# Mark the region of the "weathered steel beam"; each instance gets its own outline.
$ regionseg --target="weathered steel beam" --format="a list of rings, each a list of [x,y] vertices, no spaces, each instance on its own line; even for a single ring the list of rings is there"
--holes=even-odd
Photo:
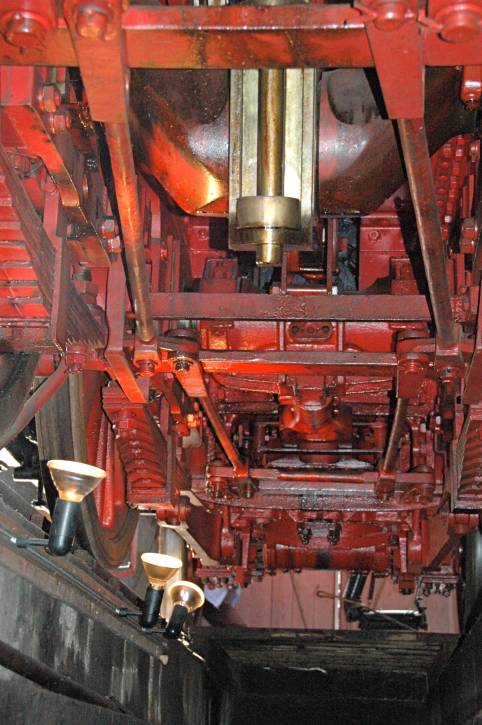
[[[132,6],[122,14],[122,27],[125,32],[127,65],[131,67],[166,68],[345,67],[372,67],[374,62],[365,27],[365,15],[348,5],[311,4],[274,7],[262,7],[239,5],[220,7],[163,6],[159,7]],[[0,64],[27,65],[77,66],[76,55],[70,34],[63,23],[47,33],[38,44],[33,43],[24,48],[16,48],[0,36]],[[420,26],[423,63],[431,66],[482,65],[482,44],[476,34],[464,42],[447,43],[430,27]]]
[[[263,373],[272,374],[281,373],[289,375],[298,374],[324,374],[364,376],[383,375],[388,377],[395,376],[397,369],[397,356],[391,353],[342,352],[328,351],[243,351],[200,351],[199,358],[205,372],[212,373],[241,373],[258,374]]]
[[[422,295],[315,295],[274,295],[243,293],[156,293],[151,295],[151,301],[153,316],[160,319],[176,319],[243,320],[250,321],[263,320],[286,321],[302,320],[309,321],[429,321],[431,317],[426,300]]]

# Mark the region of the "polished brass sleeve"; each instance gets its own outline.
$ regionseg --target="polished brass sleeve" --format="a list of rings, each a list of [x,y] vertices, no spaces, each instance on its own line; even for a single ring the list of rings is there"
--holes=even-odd
[[[283,69],[262,69],[259,73],[258,112],[258,160],[257,193],[262,196],[281,196],[283,192],[283,155],[284,133],[284,96],[285,74]]]

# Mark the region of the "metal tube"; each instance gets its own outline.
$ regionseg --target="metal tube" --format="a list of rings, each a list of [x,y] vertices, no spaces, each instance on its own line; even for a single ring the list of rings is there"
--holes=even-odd
[[[136,317],[137,334],[142,342],[149,342],[156,336],[156,329],[152,316],[149,292],[149,286],[143,241],[141,220],[136,176],[132,151],[132,144],[128,125],[123,123],[105,123],[106,136],[109,148],[119,215],[121,224],[131,297]]]
[[[284,71],[280,69],[261,69],[259,73],[258,108],[258,142],[257,193],[262,196],[278,196],[283,194],[283,142],[284,126],[283,122],[284,90]]]
[[[48,400],[52,397],[63,384],[68,374],[65,359],[62,359],[57,368],[37,389],[26,401],[15,419],[4,432],[0,440],[0,448],[4,447],[11,441],[16,438]]]
[[[432,172],[424,121],[423,119],[403,119],[398,121],[398,125],[406,170],[413,204],[415,212],[418,232],[437,335],[441,347],[445,349],[453,348],[456,344],[456,333],[450,301],[450,292],[446,268],[445,252],[435,195]]]
[[[399,397],[397,399],[394,417],[386,450],[385,456],[382,467],[382,471],[385,473],[390,473],[394,471],[399,449],[399,445],[408,409],[408,399]]]
[[[207,395],[206,397],[200,397],[199,400],[206,415],[226,456],[232,465],[235,475],[239,477],[247,476],[247,465],[242,459],[237,449],[231,440],[210,399]]]

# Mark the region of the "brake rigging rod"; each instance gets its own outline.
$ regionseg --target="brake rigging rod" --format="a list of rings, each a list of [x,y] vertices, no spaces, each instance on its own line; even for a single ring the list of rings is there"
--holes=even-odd
[[[220,445],[233,468],[235,477],[246,477],[248,471],[246,462],[244,462],[236,446],[233,442],[220,417],[209,395],[204,378],[203,369],[198,359],[178,359],[174,367],[174,371],[179,382],[188,396],[192,398],[197,398],[215,434]]]
[[[409,399],[398,397],[396,403],[395,412],[390,433],[385,455],[382,466],[383,473],[390,473],[394,471],[398,455],[400,440],[407,415]]]
[[[418,233],[429,291],[433,315],[439,344],[444,349],[455,348],[457,341],[456,329],[454,323],[450,299],[450,292],[446,267],[446,256],[436,201],[430,157],[428,149],[424,119],[400,119],[398,125],[411,196],[415,212]]]
[[[156,335],[156,327],[153,320],[149,292],[149,284],[144,249],[137,183],[132,150],[132,144],[128,124],[110,122],[105,124],[105,129],[110,155],[125,253],[129,285],[136,319],[136,327],[137,335],[142,342],[150,342]]]
[[[242,477],[247,476],[247,465],[242,459],[237,448],[232,441],[221,420],[215,408],[209,395],[197,398],[198,399],[205,413],[226,456],[232,465],[235,475]]]

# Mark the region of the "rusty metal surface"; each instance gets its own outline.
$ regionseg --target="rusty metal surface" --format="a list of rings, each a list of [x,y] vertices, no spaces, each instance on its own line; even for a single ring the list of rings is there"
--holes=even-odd
[[[267,66],[296,67],[310,66],[339,67],[370,67],[374,63],[365,29],[366,20],[361,11],[344,4],[337,5],[288,6],[271,8],[243,6],[217,7],[182,7],[170,6],[161,8],[132,6],[123,14],[122,25],[126,35],[126,50],[129,65],[133,67],[179,67],[183,68]],[[16,64],[38,64],[75,66],[75,56],[71,40],[65,27],[51,27],[44,35],[42,48],[35,41],[22,51],[2,40],[2,62]],[[481,63],[481,53],[477,35],[468,33],[460,44],[448,44],[432,28],[422,23],[423,55],[427,65],[476,65]]]
[[[96,377],[96,398],[89,399],[92,418],[77,448],[118,472],[108,479],[90,513],[101,517],[103,537],[130,507],[147,507],[165,524],[184,528],[214,566],[200,578],[241,585],[278,568],[364,568],[395,577],[401,592],[417,592],[428,578],[449,593],[458,578],[457,542],[476,528],[480,486],[477,455],[478,421],[478,401],[480,266],[479,194],[480,142],[473,123],[480,93],[482,6],[432,0],[424,13],[413,0],[395,5],[371,2],[355,7],[336,3],[275,6],[127,6],[119,0],[66,0],[61,6],[42,0],[34,14],[29,0],[11,0],[12,6],[0,11],[0,56],[9,66],[1,72],[2,155],[10,164],[2,228],[21,244],[0,246],[1,289],[8,313],[0,317],[1,350],[42,350],[38,375],[51,376],[62,353],[69,373]],[[276,247],[276,254],[258,254],[258,262],[272,262],[259,270],[251,253],[232,254],[233,201],[268,192],[256,226],[237,225],[255,247],[260,226]],[[281,248],[301,226],[284,216],[289,199],[301,202],[306,246]],[[252,195],[228,186],[228,143],[232,159],[254,184]],[[274,139],[271,185],[257,184],[264,140]],[[258,88],[258,69],[262,78],[278,79],[275,105]],[[404,186],[393,122],[398,121],[409,182]],[[213,69],[233,70],[231,104],[228,110],[227,74]],[[319,183],[322,205],[314,215],[313,188]],[[455,505],[470,493],[471,514]],[[282,129],[290,151],[280,160]],[[88,219],[86,234],[71,221]],[[31,237],[18,240],[18,221]],[[242,139],[234,121],[246,121]],[[305,207],[301,189],[312,189]],[[228,194],[231,232],[226,222]],[[462,475],[453,476],[456,459]]]

